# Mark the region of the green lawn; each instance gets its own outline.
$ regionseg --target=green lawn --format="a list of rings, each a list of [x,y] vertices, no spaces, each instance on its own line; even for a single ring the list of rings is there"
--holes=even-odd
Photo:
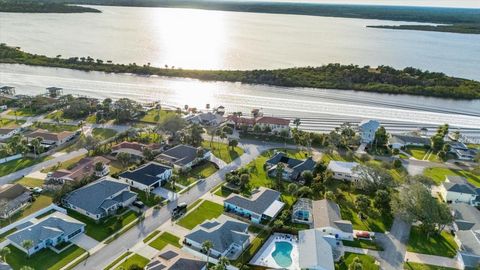
[[[216,165],[211,162],[205,162],[201,164],[192,168],[193,169],[188,172],[179,174],[178,183],[184,186],[187,186],[199,179],[208,177],[217,171]]]
[[[344,246],[356,247],[361,248],[376,250],[382,250],[384,249],[380,246],[374,241],[362,239],[356,239],[353,241],[343,240],[342,242]]]
[[[142,269],[148,264],[150,260],[146,258],[135,253],[136,254],[134,254],[126,259],[125,261],[115,268],[116,269],[132,269],[130,268],[132,265],[136,265],[140,267],[140,269]]]
[[[15,182],[15,183],[20,184],[26,187],[40,187],[43,185],[44,181],[43,179],[39,179],[27,177],[24,177],[16,181]]]
[[[233,193],[230,189],[226,188],[224,188],[223,186],[219,188],[218,189],[214,194],[218,196],[220,196],[225,198],[229,196],[229,195]]]
[[[448,175],[465,177],[468,181],[469,182],[477,187],[480,187],[480,175],[474,173],[469,171],[463,170],[454,170],[446,168],[438,167],[433,167],[431,168],[426,168],[424,171],[424,175],[431,177],[435,182],[438,186],[439,185],[445,181],[445,177]]]
[[[405,152],[409,154],[414,157],[414,158],[422,161],[428,151],[425,147],[413,146],[408,146],[407,148],[406,146]]]
[[[404,263],[404,270],[455,270],[455,268],[451,268],[424,264],[408,262]]]
[[[11,223],[21,219],[38,211],[50,205],[53,201],[52,197],[45,195],[40,195],[36,197],[35,196],[35,201],[33,202],[22,210],[21,210],[13,215],[10,219],[2,220],[0,222],[0,226],[5,226]]]
[[[50,132],[54,132],[71,131],[71,132],[75,131],[79,129],[79,127],[75,125],[60,124],[54,123],[45,123],[37,122],[31,127],[35,128],[47,130]]]
[[[105,266],[104,270],[108,270],[110,269],[122,260],[128,256],[132,254],[132,252],[128,252],[124,253],[113,261],[106,267]]]
[[[15,115],[23,117],[29,117],[38,115],[40,113],[37,113],[28,108],[22,108],[24,109],[19,109],[11,110],[6,114],[8,115],[15,116]]]
[[[140,199],[146,206],[151,207],[152,207],[159,204],[159,203],[162,199],[154,194],[153,193],[149,193],[151,194],[147,196],[145,192],[145,191],[140,190],[135,188],[132,188],[132,191],[138,194],[138,199]]]
[[[238,265],[240,262],[243,266],[243,264],[247,264],[253,257],[269,237],[271,232],[268,230],[263,230],[256,236],[254,240],[252,240],[250,244],[244,251],[236,260],[231,262],[232,265]]]
[[[163,232],[161,235],[151,242],[148,244],[152,247],[158,250],[161,250],[168,244],[172,245],[176,247],[181,248],[182,246],[180,243],[180,238],[174,235],[167,232]]]
[[[192,229],[199,224],[200,224],[209,219],[216,218],[222,214],[224,209],[222,205],[206,200],[205,199],[198,207],[193,210],[187,215],[181,219],[177,224],[181,226],[191,230]]]
[[[85,250],[75,245],[68,248],[64,251],[58,254],[47,248],[41,250],[33,255],[29,258],[24,252],[13,246],[9,245],[11,252],[7,257],[7,261],[10,266],[15,270],[17,270],[24,266],[29,266],[37,270],[55,270],[60,269],[72,261],[86,252]]]
[[[407,251],[412,252],[433,255],[448,257],[453,257],[457,254],[458,247],[454,240],[454,237],[446,231],[442,231],[441,235],[435,234],[431,234],[429,238],[427,238],[427,235],[416,226],[412,226],[409,240],[407,246]]]
[[[48,156],[46,157],[34,159],[30,158],[23,158],[7,162],[0,165],[0,177],[4,176],[17,171],[34,165],[49,159],[52,157]]]
[[[146,115],[141,118],[140,121],[144,122],[158,124],[156,123],[162,122],[162,121],[167,115],[171,114],[175,114],[175,111],[173,111],[161,110],[159,115],[159,110],[157,109],[152,109],[147,112]]]
[[[336,151],[334,151],[334,152],[330,154],[324,153],[322,157],[322,161],[323,161],[327,164],[332,160],[338,161],[359,162],[359,163],[361,162],[359,158],[354,155],[351,157],[346,156],[341,154]]]
[[[92,133],[95,137],[99,137],[101,140],[105,140],[110,138],[116,135],[117,133],[115,130],[106,128],[94,128],[92,132]]]
[[[86,155],[82,155],[65,161],[64,162],[58,163],[56,165],[40,170],[44,173],[46,173],[55,171],[63,169],[67,169],[65,170],[71,169],[82,159],[86,157]]]
[[[346,252],[344,255],[344,259],[342,263],[337,263],[335,269],[338,270],[347,270],[349,265],[353,262],[354,258],[357,257],[362,261],[363,266],[363,270],[376,270],[380,269],[378,265],[375,264],[375,258],[369,255],[357,254]]]
[[[25,120],[21,120],[15,121],[14,119],[10,119],[0,118],[0,128],[13,128],[22,125],[24,122],[25,124]]]
[[[59,121],[61,122],[70,121],[74,119],[66,118],[64,116],[64,112],[62,110],[58,110],[54,112],[48,114],[45,118],[48,119],[56,120],[58,118]]]
[[[143,240],[144,244],[145,243],[149,241],[155,237],[161,232],[157,230],[155,230],[155,231],[151,233],[146,237]]]
[[[215,142],[210,143],[210,141],[203,141],[201,146],[207,149],[210,149],[211,151],[216,157],[221,159],[227,163],[227,164],[231,162],[235,159],[240,156],[244,153],[243,149],[239,147],[236,147],[233,149],[226,144],[225,143]]]
[[[135,220],[138,216],[138,214],[130,210],[125,211],[120,217],[114,216],[108,218],[97,223],[92,219],[78,213],[72,210],[68,209],[68,215],[86,224],[86,234],[91,237],[98,241],[102,241],[130,223]]]
[[[13,228],[9,230],[0,235],[0,242],[3,242],[7,236],[17,231],[18,230],[17,228]]]

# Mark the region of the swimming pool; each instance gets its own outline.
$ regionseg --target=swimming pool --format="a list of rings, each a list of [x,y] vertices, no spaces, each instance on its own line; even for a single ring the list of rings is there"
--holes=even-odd
[[[292,264],[291,251],[292,253],[293,246],[291,243],[283,241],[277,241],[279,242],[275,242],[275,250],[273,251],[271,255],[279,266],[287,268],[288,267]]]

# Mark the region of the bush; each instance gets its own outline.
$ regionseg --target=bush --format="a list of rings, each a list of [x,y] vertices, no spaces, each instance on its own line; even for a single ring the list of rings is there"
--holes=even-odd
[[[392,164],[394,168],[400,168],[402,165],[402,163],[400,159],[395,159]]]

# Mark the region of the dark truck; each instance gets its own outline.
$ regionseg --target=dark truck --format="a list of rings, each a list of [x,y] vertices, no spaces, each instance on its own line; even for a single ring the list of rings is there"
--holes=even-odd
[[[187,204],[183,202],[184,203],[179,203],[172,211],[172,218],[175,219],[179,218],[180,217],[186,213],[187,209]]]

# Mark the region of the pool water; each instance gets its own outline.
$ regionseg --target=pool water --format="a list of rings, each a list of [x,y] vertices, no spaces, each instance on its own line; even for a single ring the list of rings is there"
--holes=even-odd
[[[277,241],[279,242],[275,242],[275,250],[273,251],[271,255],[279,266],[284,268],[289,267],[292,263],[291,253],[293,248],[292,244],[288,242],[282,241]]]

